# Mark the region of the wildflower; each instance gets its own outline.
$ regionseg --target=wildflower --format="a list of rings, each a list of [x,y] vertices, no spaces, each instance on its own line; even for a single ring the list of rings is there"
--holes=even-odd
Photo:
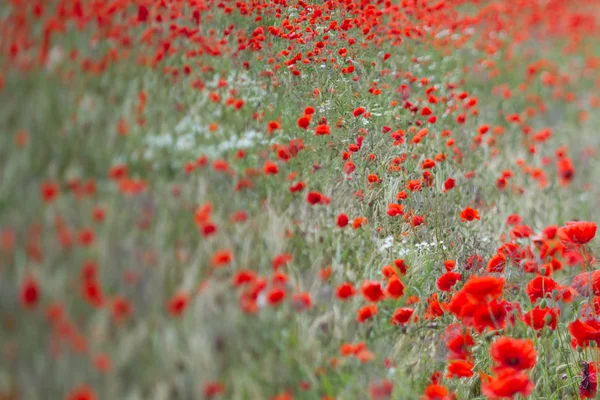
[[[437,288],[441,291],[446,292],[450,291],[455,284],[461,279],[461,274],[454,272],[447,272],[438,278],[436,284]]]
[[[358,107],[354,109],[353,114],[354,117],[357,117],[361,115],[365,112],[365,108],[363,107]]]
[[[21,286],[20,293],[20,300],[23,307],[29,309],[34,308],[38,304],[40,295],[39,283],[32,275],[24,280]]]
[[[399,298],[403,295],[404,291],[404,286],[400,280],[396,276],[392,276],[389,280],[387,285],[386,288],[386,292],[389,297],[394,299],[398,299]]]
[[[336,290],[336,294],[337,298],[341,300],[345,300],[348,299],[356,294],[356,291],[354,287],[351,282],[347,282],[339,285]]]
[[[97,396],[91,387],[87,385],[82,385],[75,388],[67,395],[66,400],[97,400]]]
[[[173,316],[177,317],[182,315],[187,306],[189,302],[189,296],[183,292],[179,292],[172,297],[169,301],[167,305],[167,309],[169,313]]]
[[[508,337],[501,337],[495,340],[490,349],[491,357],[495,364],[494,368],[497,370],[507,368],[511,368],[518,371],[531,369],[535,366],[537,354],[531,340],[527,339],[516,339]]]
[[[467,221],[480,220],[479,212],[478,211],[467,206],[460,214],[461,221],[465,222]]]
[[[367,301],[374,302],[379,302],[385,298],[385,294],[382,289],[380,283],[373,281],[364,281],[361,290],[362,295]]]
[[[410,308],[399,308],[395,310],[393,314],[390,322],[394,325],[403,325],[409,322],[414,312],[414,309]]]
[[[337,220],[337,226],[341,228],[343,228],[348,225],[349,221],[349,220],[348,216],[344,213],[342,213],[338,215]]]
[[[358,310],[357,313],[357,322],[362,323],[374,317],[377,313],[377,306],[375,305],[366,305]]]
[[[557,233],[561,241],[574,244],[579,245],[585,244],[589,242],[594,238],[596,233],[597,227],[596,223],[592,222],[577,221],[567,222],[566,225],[558,229]]]
[[[474,365],[470,362],[462,360],[457,360],[451,362],[448,366],[448,372],[445,377],[452,378],[468,378],[474,375],[473,371]]]
[[[498,372],[496,376],[483,381],[481,389],[484,395],[491,399],[511,398],[518,394],[527,397],[532,393],[535,386],[526,374],[509,368],[507,368]]]

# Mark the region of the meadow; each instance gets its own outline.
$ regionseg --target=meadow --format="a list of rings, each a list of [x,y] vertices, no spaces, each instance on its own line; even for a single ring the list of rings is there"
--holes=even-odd
[[[593,0],[170,0],[6,0],[0,4],[0,400],[158,400],[169,399],[330,400],[597,399],[600,328],[600,277],[596,231],[600,213],[600,158],[600,2]]]

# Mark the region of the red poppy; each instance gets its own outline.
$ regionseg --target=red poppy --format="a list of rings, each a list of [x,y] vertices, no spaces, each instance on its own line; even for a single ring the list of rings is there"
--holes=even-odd
[[[444,263],[444,267],[446,270],[447,271],[452,271],[455,269],[456,265],[456,261],[454,260],[445,260]]]
[[[526,374],[506,367],[505,369],[498,371],[497,375],[486,380],[482,381],[482,385],[481,390],[484,395],[493,400],[505,398],[512,398],[516,395],[519,394],[525,397],[529,396],[533,391],[535,386]]]
[[[185,293],[181,292],[174,295],[169,301],[167,305],[167,309],[169,313],[173,316],[180,316],[186,308],[189,302],[189,296]]]
[[[303,129],[307,129],[310,124],[311,119],[309,115],[304,115],[298,119],[297,122],[298,127],[302,128]]]
[[[307,195],[307,202],[312,205],[314,205],[318,204],[323,200],[323,196],[321,193],[312,191],[314,192],[309,192]]]
[[[390,381],[385,379],[380,382],[370,384],[369,386],[370,400],[382,400],[390,398],[393,390],[393,383]]]
[[[363,107],[358,107],[354,109],[353,114],[354,117],[357,117],[361,115],[365,112],[365,108]]]
[[[404,286],[398,277],[394,276],[392,276],[389,280],[386,288],[386,292],[388,296],[394,299],[398,299],[399,298],[403,295],[404,291]]]
[[[563,287],[551,278],[544,276],[537,276],[528,283],[526,288],[526,292],[530,299],[531,303],[535,303],[538,299],[548,297],[554,297],[556,300],[561,299],[568,302],[572,299],[572,293],[568,287]]]
[[[581,375],[581,379],[579,387],[580,398],[586,398],[595,399],[597,392],[597,368],[593,362],[583,362]]]
[[[560,316],[560,309],[556,308],[545,308],[543,309],[537,306],[523,316],[523,320],[527,325],[531,327],[535,330],[540,330],[546,326],[550,327],[551,330],[555,330],[557,326],[558,317]]]
[[[577,319],[568,325],[568,329],[573,339],[574,345],[576,345],[584,347],[588,346],[591,342],[597,342],[600,338],[600,322],[599,322],[592,318],[584,321]]]
[[[454,272],[447,272],[438,278],[436,283],[437,287],[440,291],[446,292],[450,291],[455,284],[461,279],[461,274]]]
[[[480,216],[478,211],[469,207],[466,207],[460,214],[461,221],[465,222],[467,221],[480,220]]]
[[[584,296],[596,295],[600,295],[600,270],[596,270],[592,272],[584,272],[577,275],[572,279],[571,287],[575,290],[580,294]]]
[[[97,400],[97,397],[94,391],[90,386],[86,385],[82,385],[72,390],[67,396],[65,400]]]
[[[57,197],[59,192],[59,188],[57,184],[53,182],[45,182],[41,185],[40,192],[41,190],[42,199],[47,203],[52,203]]]
[[[211,398],[215,397],[225,392],[225,387],[222,383],[218,382],[208,382],[204,384],[203,389],[204,396],[210,399]]]
[[[357,322],[362,323],[372,318],[376,315],[378,310],[376,305],[367,305],[360,308],[357,312]]]
[[[511,368],[519,371],[531,369],[535,366],[537,354],[534,347],[533,342],[529,339],[516,339],[508,337],[500,337],[494,341],[490,349],[491,356],[495,364],[494,369],[499,370],[497,369]]]
[[[501,297],[504,286],[504,279],[490,276],[471,276],[461,290],[468,294],[468,295],[473,301],[480,302],[486,299],[496,299]]]
[[[433,383],[426,387],[423,395],[420,400],[450,400],[451,398],[449,392],[447,388],[441,385]]]
[[[596,223],[592,222],[577,221],[567,222],[566,225],[558,229],[557,233],[562,242],[571,243],[578,245],[585,244],[589,242],[594,238],[596,233],[597,227]]]
[[[343,228],[348,225],[349,221],[349,220],[348,216],[344,213],[342,213],[338,215],[337,219],[337,223],[338,227]]]
[[[404,206],[396,203],[390,203],[389,205],[388,203],[387,215],[394,217],[395,216],[403,215],[404,213]]]
[[[284,289],[280,287],[275,287],[270,290],[267,294],[267,301],[270,305],[274,305],[274,306],[279,304],[285,299],[286,295],[286,293]]]
[[[331,131],[329,125],[325,124],[319,124],[315,129],[315,135],[319,136],[322,135],[330,135]]]
[[[216,251],[213,255],[212,259],[212,263],[213,267],[223,267],[229,265],[233,259],[233,255],[230,249],[221,249]]]
[[[471,312],[472,321],[471,321],[472,325],[477,332],[480,333],[487,329],[493,330],[499,330],[505,328],[508,314],[509,303],[503,300],[502,301],[494,300],[488,303],[482,303],[476,306]]]
[[[414,312],[414,309],[410,308],[399,308],[395,310],[393,314],[390,322],[394,325],[403,325],[409,322]]]
[[[379,302],[385,298],[385,294],[383,291],[379,282],[371,281],[364,281],[361,290],[362,295],[367,301],[374,302]]]
[[[492,256],[487,265],[487,271],[490,272],[494,272],[499,273],[503,272],[506,266],[506,256],[502,253],[498,253],[493,256]]]
[[[32,277],[28,277],[23,281],[20,291],[20,300],[23,307],[28,309],[33,308],[38,304],[40,295],[39,283],[36,279]]]
[[[455,179],[451,178],[448,178],[444,183],[444,192],[446,192],[454,188],[455,186]]]
[[[466,378],[470,377],[474,375],[473,371],[474,365],[470,362],[462,360],[457,360],[451,362],[448,366],[448,372],[445,377],[452,378]]]
[[[449,351],[449,358],[451,359],[468,360],[471,356],[470,349],[475,343],[468,329],[458,324],[448,325],[443,336],[447,350]]]

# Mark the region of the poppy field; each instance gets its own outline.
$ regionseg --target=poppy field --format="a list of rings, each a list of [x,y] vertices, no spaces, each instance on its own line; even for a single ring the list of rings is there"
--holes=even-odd
[[[594,0],[36,0],[6,0],[0,3],[0,400],[208,399],[305,400],[596,399],[600,356],[600,284],[598,222],[600,215],[600,2]]]

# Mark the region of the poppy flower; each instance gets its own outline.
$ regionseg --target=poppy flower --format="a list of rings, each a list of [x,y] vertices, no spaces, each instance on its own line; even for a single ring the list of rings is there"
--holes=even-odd
[[[279,171],[278,165],[275,163],[271,161],[266,161],[264,165],[263,166],[263,170],[266,176],[267,175],[274,175],[278,173]]]
[[[539,298],[553,297],[556,299],[561,299],[565,301],[571,301],[572,294],[568,287],[564,288],[551,278],[544,276],[537,276],[528,283],[526,288],[526,292],[532,304],[536,302]]]
[[[289,189],[290,192],[294,193],[302,191],[306,186],[306,184],[302,181],[298,181],[290,186]]]
[[[569,222],[564,226],[558,229],[557,233],[562,242],[572,243],[579,245],[585,244],[589,242],[594,238],[596,233],[597,227],[596,223],[592,222],[588,222],[582,221],[576,222],[572,221],[574,222]]]
[[[482,385],[481,389],[483,394],[490,399],[495,400],[505,398],[512,398],[518,394],[524,397],[529,396],[533,391],[535,386],[526,374],[509,368],[506,368],[499,371],[496,376],[490,378],[482,381]]]
[[[451,398],[449,394],[449,390],[444,386],[437,384],[433,383],[426,387],[423,395],[420,400],[450,400]]]
[[[38,304],[40,296],[40,290],[38,281],[32,277],[27,277],[24,281],[21,287],[20,292],[20,300],[23,307],[29,309],[34,308]]]
[[[444,267],[446,271],[453,271],[456,267],[456,261],[454,260],[445,260],[444,263]]]
[[[600,269],[592,272],[584,272],[577,275],[572,279],[571,287],[581,295],[585,296],[596,295],[600,295]]]
[[[267,294],[267,302],[271,305],[275,306],[279,304],[284,300],[286,296],[286,292],[280,287],[275,287],[270,290]]]
[[[597,369],[593,362],[586,362],[584,361],[582,365],[581,379],[579,387],[580,398],[596,398],[597,390]]]
[[[425,319],[435,319],[442,316],[444,314],[444,310],[441,304],[438,299],[438,293],[433,293],[427,300],[427,307],[425,311]]]
[[[450,291],[455,284],[461,279],[461,274],[454,272],[448,272],[439,277],[436,283],[437,288],[441,291],[446,292]]]
[[[357,117],[361,115],[365,112],[365,108],[363,107],[358,107],[354,109],[353,114],[354,117]]]
[[[82,385],[75,388],[67,395],[66,400],[97,400],[97,397],[94,391],[90,386],[86,385]]]
[[[337,220],[337,226],[341,228],[343,228],[348,225],[349,221],[347,214],[343,213],[342,213],[338,215]]]
[[[229,265],[233,259],[233,257],[232,252],[228,249],[221,249],[216,251],[213,255],[212,259],[212,263],[213,267],[223,267]]]
[[[400,204],[394,203],[390,203],[389,205],[388,203],[387,215],[394,217],[395,216],[403,215],[404,213],[404,206]]]
[[[592,342],[597,342],[600,338],[600,323],[593,318],[582,321],[578,319],[569,324],[568,329],[575,344],[579,346],[584,347],[588,346]]]
[[[362,323],[372,318],[376,315],[378,310],[376,305],[368,305],[361,307],[357,312],[357,322]]]
[[[508,337],[500,337],[492,343],[490,350],[490,354],[495,364],[494,368],[497,369],[511,368],[518,371],[527,370],[533,368],[536,363],[537,354],[534,347],[533,342],[529,339],[516,339]]]
[[[409,268],[404,259],[397,259],[393,261],[394,265],[400,272],[403,275],[407,273],[408,269]]]
[[[364,281],[361,290],[362,295],[367,301],[374,302],[379,302],[385,298],[385,294],[383,291],[379,282],[371,281]]]
[[[336,290],[336,296],[341,300],[345,300],[355,295],[356,291],[354,287],[351,282],[347,282],[339,285]]]
[[[434,160],[429,159],[425,159],[421,165],[422,169],[429,169],[434,168],[436,164]]]
[[[49,204],[53,202],[57,197],[59,192],[59,188],[57,184],[53,182],[44,182],[41,186],[40,190],[42,198],[45,202]]]
[[[288,253],[282,253],[275,256],[272,261],[272,269],[277,270],[282,267],[288,264],[292,259],[292,255]]]
[[[354,219],[353,222],[352,226],[354,230],[361,228],[364,224],[368,223],[368,222],[367,218],[359,216]]]
[[[504,286],[504,279],[490,276],[471,276],[461,290],[468,294],[469,297],[475,301],[481,302],[485,299],[496,299],[501,297]]]
[[[476,220],[480,220],[480,216],[478,211],[469,207],[466,207],[460,214],[461,221],[464,222]]]
[[[322,201],[322,197],[323,197],[321,193],[312,191],[314,192],[309,192],[307,195],[307,202],[312,205],[314,205],[318,204]]]
[[[331,131],[329,125],[325,124],[319,124],[315,129],[315,135],[319,136],[326,135],[330,135]]]
[[[505,328],[507,321],[509,302],[494,300],[488,303],[482,303],[476,306],[472,312],[472,325],[477,332],[481,333],[487,329],[494,331]]]
[[[484,258],[477,254],[476,254],[469,256],[466,261],[464,268],[468,271],[472,269],[477,270],[482,269],[485,265],[485,263]]]
[[[474,365],[470,362],[462,360],[457,360],[451,362],[448,366],[448,371],[446,375],[447,378],[466,378],[470,377],[474,375],[473,369]]]
[[[503,272],[506,266],[506,256],[502,253],[498,253],[493,256],[492,256],[487,265],[487,271],[490,272],[494,273],[499,273]]]
[[[414,309],[410,308],[399,308],[395,310],[393,314],[390,322],[394,325],[403,325],[409,322],[414,312]]]
[[[547,326],[551,328],[549,329],[555,330],[557,326],[558,317],[560,316],[560,309],[556,308],[545,308],[543,309],[537,306],[527,313],[523,315],[523,320],[527,325],[531,327],[535,330],[540,330]]]
[[[292,305],[294,306],[295,310],[299,312],[304,310],[310,308],[312,304],[312,300],[310,294],[307,292],[300,292],[302,293],[297,293],[292,296]]]
[[[444,192],[446,192],[454,188],[455,186],[455,179],[451,178],[448,178],[444,183]]]
[[[472,347],[475,343],[468,329],[458,324],[454,324],[447,327],[442,338],[445,342],[446,349],[449,351],[449,358],[451,359],[466,360],[471,357],[470,347]]]
[[[225,387],[222,383],[218,382],[208,382],[204,384],[203,389],[204,396],[210,399],[219,395],[220,395],[225,392]]]
[[[297,123],[298,127],[299,127],[306,130],[309,127],[311,120],[310,116],[306,115],[301,116],[303,117],[298,118]]]
[[[370,400],[384,400],[389,398],[392,394],[394,385],[390,380],[385,379],[381,381],[376,383],[370,383],[369,388]]]
[[[167,305],[167,309],[169,313],[173,316],[180,316],[186,308],[189,302],[189,296],[185,293],[181,292],[174,295],[169,301]]]
[[[388,296],[394,299],[398,299],[399,298],[403,295],[404,291],[404,286],[400,280],[396,276],[392,276],[389,280],[387,285],[386,288],[386,292]]]

